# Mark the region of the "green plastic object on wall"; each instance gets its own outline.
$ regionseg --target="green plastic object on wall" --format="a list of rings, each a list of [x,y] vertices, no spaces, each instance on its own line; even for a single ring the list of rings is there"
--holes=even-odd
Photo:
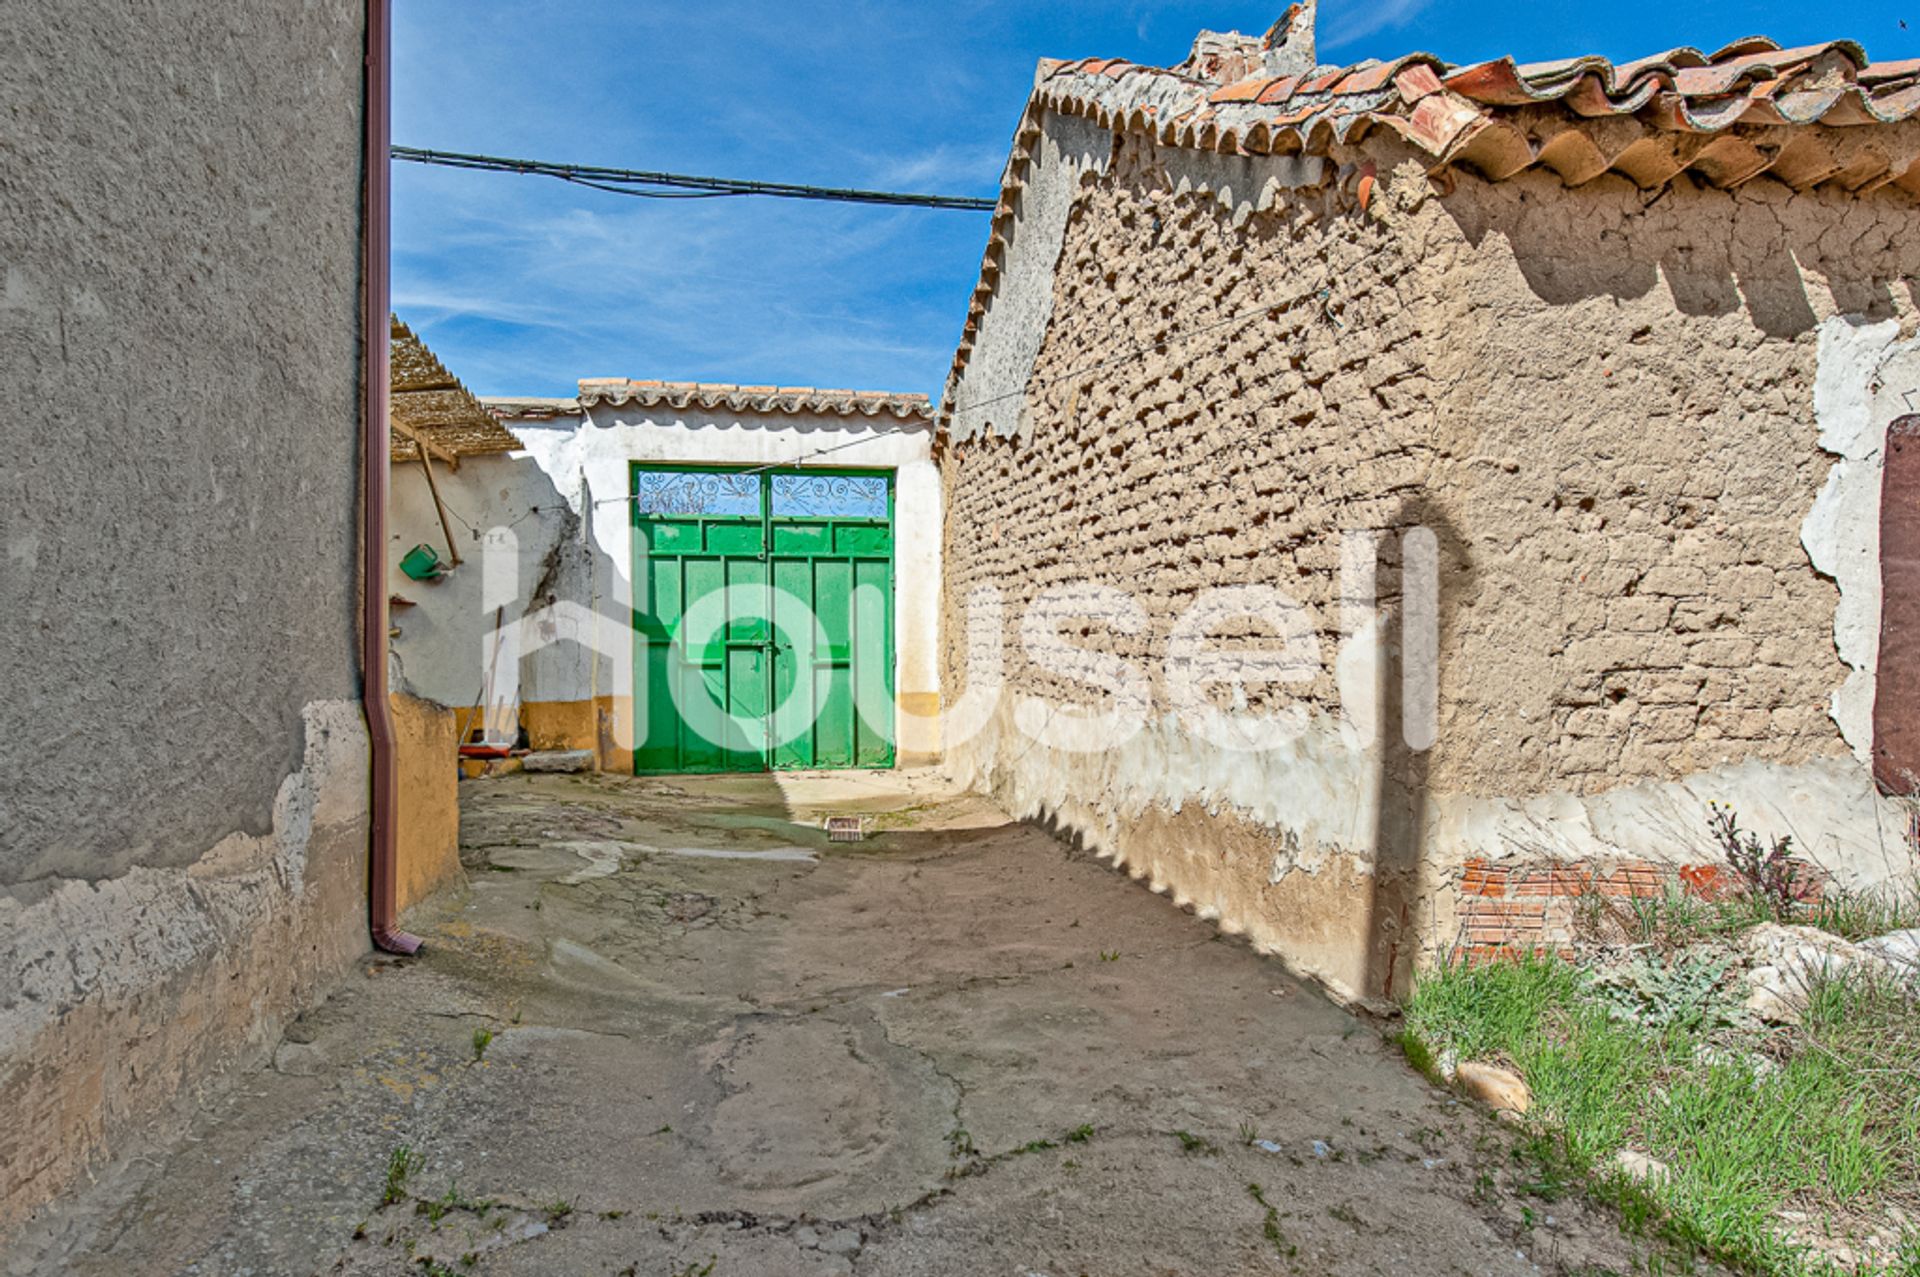
[[[435,580],[449,570],[449,565],[442,561],[435,550],[430,545],[420,544],[409,550],[400,562],[400,569],[410,578],[417,581],[428,581]]]

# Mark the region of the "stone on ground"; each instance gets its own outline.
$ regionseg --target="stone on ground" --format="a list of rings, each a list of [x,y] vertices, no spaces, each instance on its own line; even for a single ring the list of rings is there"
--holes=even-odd
[[[1484,1062],[1466,1061],[1457,1066],[1455,1074],[1456,1083],[1464,1092],[1499,1112],[1525,1114],[1531,1107],[1530,1091],[1523,1079],[1510,1070]]]

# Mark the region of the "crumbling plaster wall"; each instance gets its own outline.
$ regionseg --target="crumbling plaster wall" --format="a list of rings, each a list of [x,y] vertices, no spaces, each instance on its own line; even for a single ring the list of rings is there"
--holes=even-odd
[[[1920,340],[1902,340],[1902,323],[1892,319],[1874,321],[1858,316],[1834,316],[1820,325],[1814,401],[1821,449],[1836,458],[1802,529],[1802,540],[1813,564],[1836,583],[1842,595],[1834,614],[1833,635],[1836,652],[1847,667],[1846,681],[1832,693],[1831,715],[1850,749],[1863,765],[1871,765],[1881,629],[1882,572],[1880,546],[1883,477],[1889,427],[1896,418],[1914,412],[1920,400]]]
[[[465,711],[481,704],[498,618],[510,625],[552,601],[571,600],[584,607],[592,596],[596,551],[583,535],[581,475],[550,474],[532,456],[512,454],[467,456],[456,471],[436,463],[436,482],[450,514],[460,565],[436,580],[412,581],[399,570],[399,562],[414,546],[425,543],[448,562],[450,548],[418,461],[395,467],[391,489],[388,558],[394,589],[412,605],[393,610],[395,685],[407,693]],[[517,666],[522,701],[542,703],[585,701],[592,672],[589,649],[577,643],[560,642],[528,646]],[[487,534],[504,534],[490,560]]]
[[[1919,261],[1903,199],[1800,196],[1763,182],[1735,194],[1676,187],[1656,200],[1613,178],[1572,193],[1547,174],[1492,185],[1464,176],[1445,198],[1390,142],[1319,160],[1214,158],[1127,138],[1104,176],[1076,172],[1047,328],[1023,398],[984,405],[963,376],[943,463],[949,503],[946,610],[949,700],[963,695],[971,656],[964,602],[975,585],[1000,586],[1010,611],[1000,646],[1010,691],[985,731],[949,746],[951,765],[1022,814],[1052,819],[1176,897],[1358,997],[1401,989],[1412,964],[1456,933],[1451,883],[1465,859],[1704,859],[1706,801],[1728,800],[1762,831],[1792,832],[1829,868],[1858,879],[1894,872],[1899,834],[1827,714],[1847,670],[1832,642],[1839,592],[1800,547],[1800,532],[1834,458],[1820,447],[1813,403],[1821,320],[1861,313],[1910,327]],[[1275,584],[1308,608],[1322,661],[1307,682],[1247,688],[1247,710],[1304,707],[1308,724],[1289,748],[1251,755],[1204,744],[1168,714],[1157,658],[1180,612],[1206,586]],[[1027,663],[1016,633],[1027,600],[1076,579],[1121,587],[1141,602],[1148,622],[1132,635],[1082,625],[1071,641],[1132,661],[1155,680],[1149,727],[1130,740],[1075,754],[1031,741],[1013,725],[1017,696],[1084,704],[1089,689]],[[1440,559],[1438,743],[1430,752],[1407,748],[1400,707],[1399,530],[1433,531]],[[1341,606],[1342,532],[1381,532],[1375,623]],[[1030,308],[1003,315],[995,299],[975,347],[1012,346]],[[1224,646],[1257,642],[1263,628],[1252,621],[1224,633]],[[1357,197],[1365,164],[1379,175],[1364,212]]]
[[[25,0],[0,7],[0,117],[10,121],[0,184],[0,390],[11,407],[0,424],[0,645],[7,666],[0,722],[0,1237],[94,1163],[121,1151],[221,1070],[254,1061],[366,944],[367,760],[356,662],[363,6],[182,3],[137,8],[94,0]]]

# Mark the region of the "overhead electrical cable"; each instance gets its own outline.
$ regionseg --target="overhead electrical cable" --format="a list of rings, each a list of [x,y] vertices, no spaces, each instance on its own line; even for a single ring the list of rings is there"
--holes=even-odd
[[[1119,353],[1047,378],[1032,379],[1020,388],[954,407],[955,416],[1005,401],[1022,398],[1033,392],[1121,366],[1148,351],[1162,351],[1214,332],[1288,309],[1295,300],[1292,296],[1269,301],[1210,322],[1135,343]],[[731,473],[751,475],[778,469],[801,466],[818,457],[867,444],[874,440],[919,428],[913,425],[882,426],[870,435],[801,453],[790,459],[745,468]],[[630,502],[636,499],[632,494],[597,499],[593,505]],[[1337,324],[1330,312],[1323,310],[1323,317]]]
[[[891,206],[990,212],[997,206],[994,199],[828,187],[645,171],[440,151],[395,145],[389,152],[394,160],[464,169],[544,176],[616,194],[645,198],[688,199],[755,196]]]

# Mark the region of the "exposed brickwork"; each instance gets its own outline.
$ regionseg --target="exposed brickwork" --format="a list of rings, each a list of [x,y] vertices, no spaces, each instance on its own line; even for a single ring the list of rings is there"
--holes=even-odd
[[[1468,860],[1455,877],[1459,925],[1453,952],[1471,961],[1510,958],[1521,954],[1570,953],[1578,901],[1593,894],[1614,901],[1656,898],[1674,890],[1705,899],[1724,899],[1740,888],[1737,878],[1726,865],[1710,863],[1669,868],[1638,860],[1612,864],[1496,865],[1479,858]],[[1819,899],[1825,879],[1813,864],[1795,860],[1795,897],[1805,902]]]

